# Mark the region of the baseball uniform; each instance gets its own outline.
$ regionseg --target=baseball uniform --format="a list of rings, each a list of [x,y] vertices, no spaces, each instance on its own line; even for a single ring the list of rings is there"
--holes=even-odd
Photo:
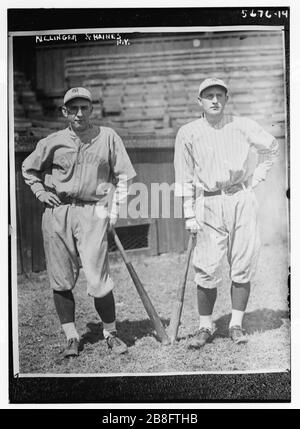
[[[229,262],[231,278],[234,282],[245,283],[249,281],[254,270],[259,248],[259,237],[257,219],[257,201],[252,187],[265,178],[267,172],[273,163],[278,151],[278,144],[275,139],[254,121],[246,118],[229,115],[225,115],[214,125],[210,124],[204,115],[198,119],[182,126],[179,130],[176,138],[174,163],[175,169],[175,195],[184,197],[193,202],[185,207],[185,215],[187,219],[195,216],[198,223],[201,227],[197,234],[197,241],[193,257],[193,262],[195,269],[195,282],[205,288],[216,288],[222,280],[220,270],[221,261],[226,254]],[[255,152],[258,156],[258,164],[256,157]]]
[[[38,142],[36,148],[25,160],[22,167],[25,182],[29,185],[36,196],[46,190],[54,193],[61,199],[61,204],[55,208],[46,207],[42,221],[42,227],[47,268],[51,286],[54,290],[61,291],[69,290],[73,288],[77,279],[79,270],[77,255],[78,250],[87,280],[87,293],[94,297],[103,297],[114,288],[109,269],[107,247],[107,229],[109,212],[112,202],[112,190],[115,185],[118,189],[118,183],[129,181],[136,175],[122,141],[115,131],[110,128],[90,125],[79,137],[70,127],[52,134]]]

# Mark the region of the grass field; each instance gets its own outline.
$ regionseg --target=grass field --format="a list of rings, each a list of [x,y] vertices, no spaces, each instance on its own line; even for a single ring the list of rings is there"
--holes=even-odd
[[[119,334],[129,346],[129,351],[126,355],[114,356],[107,352],[100,321],[94,309],[92,298],[87,296],[84,274],[82,272],[75,290],[77,327],[81,336],[81,352],[79,357],[66,360],[61,357],[65,342],[55,311],[46,273],[33,274],[28,278],[20,275],[18,282],[19,361],[21,374],[113,374],[196,373],[212,371],[284,371],[290,368],[290,330],[288,304],[287,268],[288,264],[287,246],[283,244],[262,247],[257,271],[253,284],[244,324],[249,336],[248,343],[240,346],[233,344],[226,334],[230,316],[230,283],[224,266],[224,285],[219,289],[214,315],[217,330],[214,341],[200,350],[191,351],[187,349],[187,342],[197,329],[198,321],[195,290],[192,266],[189,273],[178,342],[174,345],[162,346],[158,340],[126,268],[121,260],[111,261],[111,270],[116,284],[115,293]],[[184,264],[184,254],[165,254],[160,256],[134,258],[132,261],[164,325],[168,326],[178,283]]]

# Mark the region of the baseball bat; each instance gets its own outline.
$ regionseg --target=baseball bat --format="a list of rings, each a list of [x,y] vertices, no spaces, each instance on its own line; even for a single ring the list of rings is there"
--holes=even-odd
[[[145,308],[153,324],[159,338],[163,345],[170,344],[170,340],[154,307],[148,295],[137,274],[132,264],[128,259],[124,249],[116,232],[114,228],[110,228],[112,233],[117,247],[121,254],[123,260],[127,268],[135,286]]]
[[[186,258],[185,267],[183,275],[180,281],[177,289],[176,300],[174,304],[169,327],[169,333],[171,344],[174,344],[176,340],[182,312],[184,297],[187,278],[189,267],[191,257],[194,246],[195,238],[195,234],[191,233],[189,237]]]

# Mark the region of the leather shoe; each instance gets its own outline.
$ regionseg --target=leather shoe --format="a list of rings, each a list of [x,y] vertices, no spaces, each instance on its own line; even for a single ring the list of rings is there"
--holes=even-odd
[[[237,344],[245,343],[248,341],[245,335],[244,331],[241,326],[234,326],[229,328],[229,335],[233,342]]]
[[[201,328],[196,334],[190,341],[188,345],[188,348],[193,348],[197,349],[203,347],[207,342],[211,341],[213,335],[211,330],[207,328]]]
[[[120,355],[118,354],[123,354],[127,352],[128,350],[127,346],[126,345],[120,338],[118,338],[117,334],[114,330],[114,332],[111,332],[109,336],[106,338],[106,342],[109,350],[110,350],[114,353]]]
[[[67,346],[64,352],[64,357],[69,358],[67,357],[72,357],[80,355],[79,354],[78,348],[79,350],[79,342],[77,338],[70,338],[67,343]]]

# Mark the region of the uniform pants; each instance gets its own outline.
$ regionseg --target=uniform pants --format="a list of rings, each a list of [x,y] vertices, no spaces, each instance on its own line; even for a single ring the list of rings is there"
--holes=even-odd
[[[92,204],[83,204],[79,205],[66,204],[53,208],[46,208],[43,214],[42,223],[42,228],[47,269],[51,287],[55,290],[60,291],[73,290],[79,273],[79,266],[77,250],[80,256],[83,268],[87,281],[87,293],[93,297],[102,297],[106,295],[113,289],[114,285],[110,275],[108,257],[107,228],[108,217],[99,218],[96,213],[96,205]]]
[[[230,269],[230,276],[232,281],[239,283],[246,283],[250,281],[255,270],[259,251],[260,243],[257,218],[258,206],[255,194],[252,189],[245,189],[230,195],[226,194],[211,196],[202,196],[197,199],[196,204],[196,218],[198,222],[202,226],[201,230],[197,233],[197,239],[193,257],[193,263],[195,270],[195,283],[203,287],[212,289],[219,286],[222,281],[222,262],[224,257],[227,256]]]

